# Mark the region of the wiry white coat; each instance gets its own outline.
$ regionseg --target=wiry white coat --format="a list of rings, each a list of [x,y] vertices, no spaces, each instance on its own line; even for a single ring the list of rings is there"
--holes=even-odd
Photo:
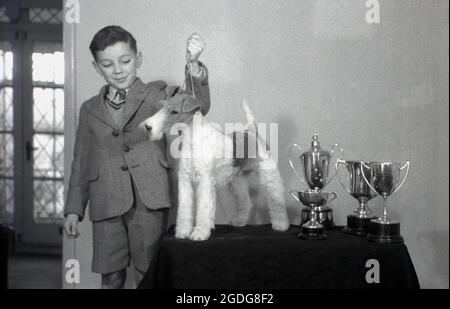
[[[182,142],[181,157],[178,163],[178,209],[175,236],[180,239],[204,240],[208,239],[214,226],[216,207],[216,187],[226,186],[235,197],[238,207],[237,216],[230,222],[234,225],[241,226],[246,225],[252,206],[251,192],[255,194],[263,194],[266,199],[273,229],[283,231],[287,230],[289,226],[285,204],[283,183],[276,164],[262,146],[258,144],[258,157],[247,161],[245,166],[233,166],[233,139],[212,126],[198,113],[193,118],[183,115],[176,117],[178,121],[184,121],[190,128],[182,134]],[[172,119],[170,109],[164,106],[158,113],[145,121],[146,125],[152,128],[151,137],[160,138],[176,120]],[[253,116],[244,101],[243,108],[247,117],[247,128],[253,133],[256,127]]]

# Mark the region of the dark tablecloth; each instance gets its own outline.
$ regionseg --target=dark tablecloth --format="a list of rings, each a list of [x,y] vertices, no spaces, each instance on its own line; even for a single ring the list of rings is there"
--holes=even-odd
[[[299,226],[293,226],[286,232],[273,231],[270,225],[259,225],[237,228],[226,225],[217,225],[210,239],[202,242],[175,239],[173,225],[163,237],[159,250],[138,288],[179,289],[269,289],[326,288],[419,288],[417,276],[406,246],[402,244],[379,244],[369,242],[362,238],[342,233],[339,228],[327,232],[330,237],[326,240],[302,240],[297,237]],[[376,258],[380,267],[380,283],[366,283],[366,274],[373,266],[366,267],[366,261]]]

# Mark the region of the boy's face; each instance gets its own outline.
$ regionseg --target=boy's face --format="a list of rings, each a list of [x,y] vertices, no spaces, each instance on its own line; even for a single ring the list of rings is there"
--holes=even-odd
[[[142,60],[142,56],[141,52],[137,53],[132,49],[128,43],[122,42],[118,42],[113,45],[109,46],[102,51],[97,52],[97,59],[93,63],[94,67],[99,74],[106,80],[108,84],[117,89],[126,89],[130,87],[136,79],[137,71],[141,64]]]

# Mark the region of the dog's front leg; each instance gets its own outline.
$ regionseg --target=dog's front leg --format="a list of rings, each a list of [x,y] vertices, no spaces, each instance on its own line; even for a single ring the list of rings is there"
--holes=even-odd
[[[184,162],[180,161],[178,177],[178,207],[176,223],[175,237],[179,239],[187,239],[191,235],[193,228],[193,189],[189,173],[184,169],[183,163]]]
[[[196,190],[197,196],[197,204],[196,225],[193,232],[189,238],[196,241],[201,241],[206,240],[210,237],[211,231],[214,227],[215,219],[216,203],[216,199],[215,182],[213,176],[209,173],[201,176]]]

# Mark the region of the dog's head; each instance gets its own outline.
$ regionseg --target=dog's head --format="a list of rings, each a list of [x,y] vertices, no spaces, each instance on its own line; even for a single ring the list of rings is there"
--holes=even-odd
[[[201,101],[186,93],[178,93],[167,100],[160,101],[162,108],[154,115],[144,121],[144,126],[149,135],[151,140],[158,140],[162,138],[164,134],[169,131],[173,124],[178,123],[184,123],[189,124],[192,120],[194,113],[201,110]]]

